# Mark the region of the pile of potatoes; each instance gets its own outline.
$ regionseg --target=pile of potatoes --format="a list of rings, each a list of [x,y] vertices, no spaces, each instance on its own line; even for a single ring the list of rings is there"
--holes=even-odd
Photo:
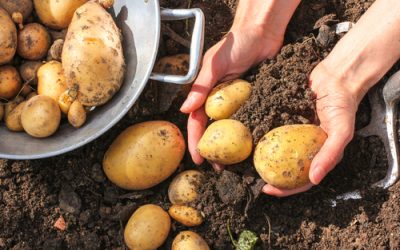
[[[125,67],[120,32],[111,16],[105,9],[112,6],[113,0],[99,0],[95,1],[83,0],[0,0],[0,122],[4,119],[5,126],[11,131],[17,132],[24,131],[34,137],[41,138],[50,136],[56,132],[63,117],[75,128],[83,126],[86,120],[88,111],[97,106],[105,104],[119,89],[124,79]]]

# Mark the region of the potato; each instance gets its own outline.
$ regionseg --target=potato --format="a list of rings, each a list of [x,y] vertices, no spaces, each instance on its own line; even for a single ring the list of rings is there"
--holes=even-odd
[[[26,96],[26,100],[28,100],[32,98],[34,98],[32,97],[39,95],[35,92],[32,92]]]
[[[6,106],[1,103],[0,104],[0,121],[2,121],[4,114],[4,106]]]
[[[79,101],[74,101],[71,105],[68,112],[68,120],[71,125],[76,128],[78,128],[82,126],[85,123],[86,119],[86,111],[85,109]]]
[[[28,82],[28,80],[31,85],[37,85],[37,73],[38,69],[44,64],[40,61],[27,61],[20,65],[19,72],[24,82]]]
[[[58,30],[63,29],[68,27],[71,22],[75,10],[88,1],[89,0],[61,0],[63,1],[55,0],[34,0],[35,9],[42,23],[51,28]]]
[[[9,100],[17,95],[21,88],[21,80],[17,70],[12,66],[0,66],[0,98],[3,99]]]
[[[0,8],[0,61],[0,65],[6,64],[10,62],[13,58],[16,52],[17,48],[17,30],[10,16],[7,12],[7,11],[2,8]]]
[[[32,0],[0,0],[0,7],[4,8],[9,14],[11,17],[13,14],[14,13],[21,13],[23,17],[23,19],[26,19],[31,15],[33,8]]]
[[[36,23],[31,23],[26,25],[23,29],[19,31],[18,36],[18,44],[17,49],[18,55],[26,59],[31,60],[38,60],[46,56],[49,49],[51,45],[51,40],[50,36],[45,27],[40,24]]]
[[[5,123],[7,128],[12,131],[16,132],[20,132],[25,130],[24,129],[21,122],[21,117],[22,111],[26,103],[25,101],[19,104],[9,112],[5,118]]]
[[[251,154],[252,148],[252,136],[248,128],[239,121],[230,119],[222,119],[211,124],[206,130],[198,144],[198,150],[201,156],[213,162],[226,165],[238,163],[246,159]]]
[[[84,106],[98,106],[105,103],[119,90],[123,80],[125,69],[125,64],[122,50],[121,35],[119,30],[110,14],[100,5],[94,2],[88,2],[77,9],[68,30],[62,53],[62,61],[67,84],[71,87],[77,85],[79,90],[78,99]]]
[[[175,237],[173,242],[172,245],[172,250],[209,250],[210,248],[202,237],[196,233],[191,231],[182,231]]]
[[[63,72],[62,65],[59,61],[50,61],[40,67],[37,73],[38,81],[38,85],[37,89],[39,95],[45,95],[50,97],[57,102],[58,102],[60,95],[67,90],[67,86]]]
[[[169,187],[168,192],[168,197],[172,204],[184,205],[194,201],[197,199],[200,186],[203,184],[205,176],[199,171],[195,170],[187,170],[177,175],[172,181]]]
[[[131,126],[121,133],[111,145],[105,154],[103,162],[103,168],[106,175],[113,183],[122,188],[132,190],[143,190],[154,186],[160,183],[169,177],[176,170],[184,155],[185,151],[185,144],[184,139],[179,129],[172,123],[165,121],[148,121]]]
[[[47,56],[47,61],[55,60],[61,62],[61,58],[64,41],[65,40],[59,39],[58,39],[54,41],[49,50]]]
[[[168,212],[169,214],[173,219],[186,226],[197,226],[201,224],[202,224],[203,220],[201,213],[196,210],[196,209],[189,206],[183,205],[172,205],[169,210]]]
[[[58,103],[61,110],[64,114],[68,114],[70,108],[72,104],[76,99],[77,93],[77,91],[72,89],[69,89],[62,93],[59,98]]]
[[[24,84],[21,89],[20,91],[20,95],[24,96],[25,97],[29,95],[33,90],[31,86],[28,84]]]
[[[156,205],[148,204],[140,207],[135,211],[129,220],[125,228],[124,234],[124,238],[125,242],[130,249],[156,249],[162,245],[166,239],[169,233],[171,227],[171,223],[169,215],[160,207]]]
[[[4,120],[7,117],[10,112],[14,109],[21,103],[25,100],[24,99],[22,96],[17,96],[17,97],[5,104],[4,111]]]
[[[236,80],[222,83],[216,86],[210,93],[206,101],[205,106],[205,111],[207,116],[215,120],[227,119],[233,115],[246,101],[250,97],[251,93],[251,84],[244,80],[238,79]]]
[[[51,135],[58,129],[60,122],[61,117],[61,113],[58,104],[50,97],[42,95],[38,95],[33,97],[27,101],[22,111],[21,118],[22,125],[25,131],[31,136],[40,138],[47,137]]]
[[[324,143],[327,137],[326,133],[320,127],[313,125],[288,125],[276,128],[268,132],[260,141],[256,147],[254,155],[254,164],[257,171],[264,181],[276,187],[284,189],[294,189],[306,185],[309,181],[309,171],[312,160]]]

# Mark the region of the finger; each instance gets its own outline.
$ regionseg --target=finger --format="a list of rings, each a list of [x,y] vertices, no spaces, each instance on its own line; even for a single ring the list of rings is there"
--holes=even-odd
[[[205,113],[204,108],[201,108],[191,113],[188,119],[187,129],[188,131],[188,148],[193,161],[195,164],[200,165],[204,160],[198,152],[197,147],[198,143],[204,132],[206,127],[207,121],[207,117]]]
[[[265,185],[262,190],[265,193],[269,195],[279,197],[283,197],[293,195],[299,193],[304,192],[310,189],[313,185],[314,184],[311,183],[296,189],[287,190],[285,189],[280,189],[268,184]]]

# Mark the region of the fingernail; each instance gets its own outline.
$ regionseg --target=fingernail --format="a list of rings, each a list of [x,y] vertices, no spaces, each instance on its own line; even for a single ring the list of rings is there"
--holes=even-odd
[[[313,167],[312,169],[313,169],[311,174],[312,178],[311,177],[311,182],[316,185],[320,183],[325,176],[326,174],[323,168],[317,165],[318,166]]]

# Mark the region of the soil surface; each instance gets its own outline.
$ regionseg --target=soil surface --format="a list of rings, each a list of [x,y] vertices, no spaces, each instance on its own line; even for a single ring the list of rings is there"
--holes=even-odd
[[[244,229],[253,230],[259,237],[257,249],[303,249],[307,248],[330,249],[395,249],[400,247],[400,181],[388,190],[370,189],[371,184],[383,178],[387,168],[386,154],[382,142],[376,137],[362,138],[356,136],[347,148],[342,161],[320,185],[303,194],[285,198],[275,198],[259,193],[263,183],[252,167],[252,159],[228,168],[220,173],[214,172],[208,163],[196,168],[187,153],[178,171],[200,168],[206,174],[207,183],[201,187],[200,198],[193,205],[206,216],[203,225],[191,229],[202,235],[213,249],[233,249],[228,233],[228,223],[235,239]],[[140,99],[125,117],[112,129],[94,142],[67,154],[43,160],[25,161],[0,160],[0,249],[126,249],[123,240],[123,228],[132,213],[141,205],[148,203],[157,204],[168,210],[169,204],[167,190],[172,177],[158,186],[146,191],[125,191],[110,183],[103,173],[101,164],[104,153],[117,135],[130,125],[143,121],[159,119],[168,120],[179,126],[186,138],[186,116],[178,112],[184,96],[178,95],[172,102],[172,106],[166,111],[155,108],[159,106],[158,83],[151,83],[145,90]],[[340,37],[332,33],[331,26],[342,21],[356,21],[374,1],[368,0],[307,0],[302,3],[289,25],[284,46],[276,58],[263,62],[242,76],[253,84],[252,98],[232,117],[245,123],[252,131],[256,143],[265,132],[282,124],[302,123],[317,123],[313,96],[308,86],[307,76],[314,66],[326,56]],[[178,8],[199,7],[204,11],[206,18],[205,49],[209,48],[228,31],[235,12],[236,0],[203,1],[199,0],[161,0],[162,7]],[[160,56],[189,52],[186,48],[164,34],[162,38]],[[367,100],[362,100],[357,117],[357,129],[369,124],[370,108]],[[165,24],[186,40],[191,22],[173,22]],[[173,221],[172,231],[162,249],[170,249],[172,240],[178,232],[187,228]],[[336,200],[336,196],[357,189],[361,190],[362,199]]]

